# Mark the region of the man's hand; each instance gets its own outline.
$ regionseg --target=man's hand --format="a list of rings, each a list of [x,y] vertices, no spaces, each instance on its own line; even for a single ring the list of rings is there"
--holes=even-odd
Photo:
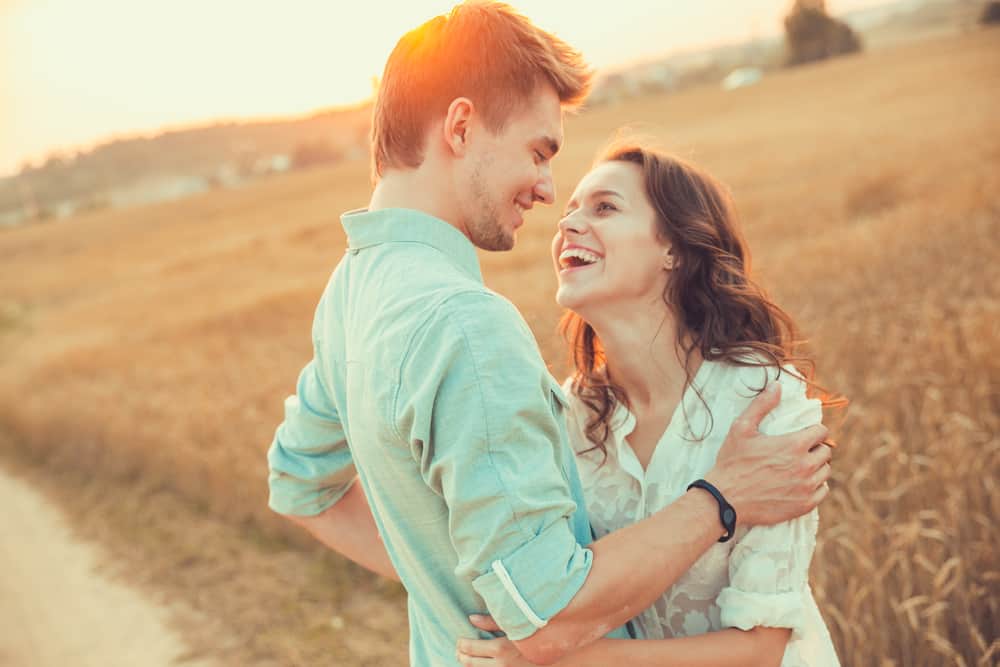
[[[739,523],[746,525],[769,525],[792,519],[811,511],[828,493],[827,481],[830,475],[831,448],[824,443],[829,431],[822,425],[811,426],[800,431],[777,436],[768,436],[759,432],[759,426],[764,417],[779,404],[781,393],[781,386],[775,381],[758,396],[733,423],[714,466],[705,479],[717,487],[736,510]]]

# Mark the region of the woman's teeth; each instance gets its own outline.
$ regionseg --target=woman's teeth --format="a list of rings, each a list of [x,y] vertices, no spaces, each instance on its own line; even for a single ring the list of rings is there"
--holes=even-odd
[[[575,267],[593,264],[602,259],[596,253],[580,248],[570,248],[565,250],[560,254],[559,259],[560,265],[564,268]]]

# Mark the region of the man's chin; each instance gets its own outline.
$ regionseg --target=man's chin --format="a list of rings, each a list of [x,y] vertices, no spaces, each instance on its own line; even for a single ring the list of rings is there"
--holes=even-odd
[[[495,252],[511,251],[516,246],[516,233],[513,234],[493,237],[488,239],[477,239],[474,244],[479,248],[486,251]]]

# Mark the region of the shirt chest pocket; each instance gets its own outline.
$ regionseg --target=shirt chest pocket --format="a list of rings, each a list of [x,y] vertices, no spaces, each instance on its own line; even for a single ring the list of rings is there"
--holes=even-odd
[[[547,383],[548,395],[552,412],[554,416],[564,421],[566,417],[566,412],[568,408],[568,400],[560,386],[556,383],[554,379],[550,379]]]
[[[576,472],[576,465],[569,438],[567,420],[569,416],[569,405],[567,397],[555,379],[547,378],[545,382],[546,396],[549,402],[550,409],[556,423],[558,439],[556,450],[558,459],[567,459],[562,461],[562,466],[571,465],[574,473]]]

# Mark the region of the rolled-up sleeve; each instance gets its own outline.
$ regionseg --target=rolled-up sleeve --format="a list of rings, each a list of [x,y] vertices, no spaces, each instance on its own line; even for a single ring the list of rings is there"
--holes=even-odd
[[[585,581],[592,563],[592,553],[578,543],[571,521],[576,508],[564,464],[565,427],[558,387],[543,367],[532,335],[511,304],[493,294],[475,292],[452,297],[415,337],[403,366],[395,415],[400,438],[407,442],[427,484],[447,506],[449,536],[457,557],[456,575],[470,582],[492,616],[512,641],[530,636],[567,605]]]
[[[574,542],[565,525],[551,525],[509,554],[492,562],[489,571],[473,580],[474,589],[483,599],[491,614],[512,640],[524,639],[546,625],[549,619],[565,607],[582,586],[591,567],[592,553]]]
[[[277,429],[268,453],[269,477],[269,507],[280,514],[305,516],[318,514],[332,505],[346,493],[355,477],[355,471],[342,424],[319,374],[320,364],[314,359],[304,367],[299,376],[295,394],[285,400],[284,420]]]
[[[815,509],[811,514],[776,526],[756,527],[749,531],[734,549],[730,559],[730,583],[717,597],[723,626],[748,630],[757,626],[790,628],[800,634],[805,620],[805,609],[809,565],[815,546],[817,516]]]
[[[801,632],[805,618],[809,566],[815,547],[819,513],[815,511],[793,520],[775,525],[754,527],[734,546],[729,565],[730,583],[717,598],[723,626],[748,630],[757,626],[792,628],[794,637]],[[761,431],[770,435],[792,432],[822,422],[822,410],[820,401],[808,398],[802,381],[787,372],[782,372],[778,380],[783,387],[780,405],[761,423]]]

